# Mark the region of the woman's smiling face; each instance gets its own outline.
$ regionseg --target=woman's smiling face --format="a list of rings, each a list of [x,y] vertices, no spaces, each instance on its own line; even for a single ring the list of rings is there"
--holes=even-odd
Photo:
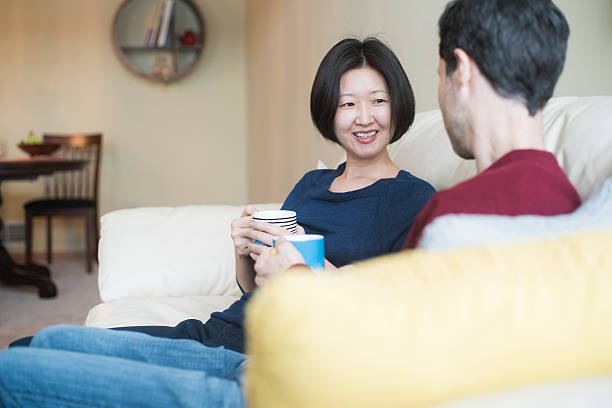
[[[376,157],[382,153],[386,154],[386,149],[391,137],[391,109],[389,91],[384,77],[374,69],[367,66],[361,68],[352,69],[344,73],[340,81],[340,93],[337,111],[334,120],[334,129],[336,136],[347,152],[347,159],[357,159],[362,160]]]

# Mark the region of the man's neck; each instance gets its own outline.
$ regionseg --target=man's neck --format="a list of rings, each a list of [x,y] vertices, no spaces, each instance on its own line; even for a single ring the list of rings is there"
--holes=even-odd
[[[501,99],[488,106],[486,112],[481,112],[475,119],[472,126],[473,136],[473,151],[478,173],[482,172],[506,154],[512,151],[522,149],[531,149],[544,150],[542,122],[542,114],[540,109],[534,116],[530,116],[527,109],[523,104]]]

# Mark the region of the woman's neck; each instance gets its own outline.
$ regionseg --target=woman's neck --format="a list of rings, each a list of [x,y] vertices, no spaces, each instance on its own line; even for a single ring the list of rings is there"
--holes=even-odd
[[[331,192],[345,192],[357,190],[368,186],[381,179],[388,178],[395,178],[400,170],[390,158],[387,153],[373,159],[358,159],[347,157],[345,168],[342,174],[334,179],[329,189]]]

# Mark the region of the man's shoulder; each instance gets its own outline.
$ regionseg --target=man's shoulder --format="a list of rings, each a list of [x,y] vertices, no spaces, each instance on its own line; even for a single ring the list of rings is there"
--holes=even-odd
[[[554,157],[550,152],[538,150],[522,150],[511,152],[504,156],[483,172],[455,186],[436,194],[438,204],[450,212],[505,214],[546,212],[548,205],[546,201],[550,200],[569,203],[569,208],[579,201],[578,195]]]
[[[538,183],[541,179],[547,179],[551,177],[558,177],[565,179],[566,177],[553,154],[544,150],[527,149],[523,150],[515,150],[508,153],[501,157],[485,170],[473,177],[447,190],[453,194],[462,194],[468,191],[485,193],[500,190],[505,190],[514,185],[520,185],[524,179],[531,179]]]
[[[527,214],[552,215],[572,212],[580,203],[580,198],[551,153],[541,151],[528,152],[506,155],[483,172],[450,188],[440,191],[433,195],[418,217],[406,243],[403,248],[415,248],[425,226],[438,217],[447,214],[485,214],[514,215]]]
[[[563,172],[554,155],[550,152],[544,150],[534,149],[520,149],[508,152],[493,163],[490,167],[483,171],[480,175],[492,177],[498,174],[510,174],[524,173],[538,169],[545,169],[556,174]]]

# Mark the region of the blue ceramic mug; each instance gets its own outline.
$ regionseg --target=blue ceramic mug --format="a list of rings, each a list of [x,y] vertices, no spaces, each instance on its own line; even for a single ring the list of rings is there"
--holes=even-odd
[[[287,235],[282,237],[288,241],[301,253],[305,260],[305,264],[315,271],[321,271],[325,268],[324,258],[325,260],[324,241],[324,236],[315,234],[302,234],[300,235]]]

